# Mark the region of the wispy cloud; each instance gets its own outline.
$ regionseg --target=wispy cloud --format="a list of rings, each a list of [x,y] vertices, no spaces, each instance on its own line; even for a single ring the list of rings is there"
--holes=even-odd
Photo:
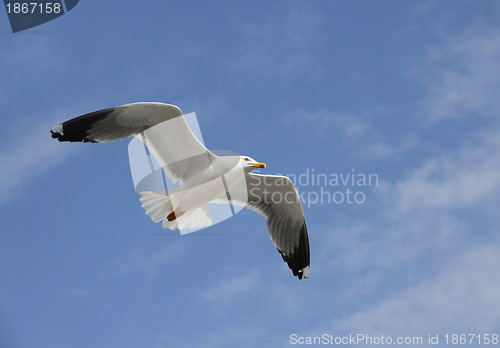
[[[62,117],[52,117],[49,119],[34,123],[26,123],[10,124],[6,134],[3,135],[1,143],[0,160],[1,165],[0,174],[0,204],[5,203],[21,192],[22,188],[30,184],[42,173],[59,164],[73,152],[76,148],[68,146],[62,146],[50,136],[49,130],[61,121]],[[60,115],[63,113],[57,112],[56,115]]]
[[[398,212],[418,212],[424,210],[430,211],[434,209],[445,210],[460,208],[476,209],[487,205],[498,200],[500,188],[500,130],[493,128],[487,132],[481,131],[479,139],[474,139],[475,144],[466,141],[464,148],[451,154],[447,153],[427,161],[419,168],[414,171],[406,180],[400,182],[396,185],[398,205]]]
[[[243,274],[218,280],[212,285],[202,291],[202,298],[211,302],[214,303],[226,302],[239,296],[244,293],[252,293],[258,288],[259,278],[257,270],[255,270],[248,272],[244,272]]]
[[[492,128],[482,141],[461,148],[450,154],[438,155],[415,167],[408,177],[403,177],[393,184],[384,182],[378,195],[378,201],[358,219],[338,217],[334,225],[322,231],[316,231],[316,252],[313,261],[316,277],[334,276],[338,283],[333,292],[320,289],[314,292],[314,299],[304,297],[303,306],[330,314],[330,320],[318,325],[307,334],[334,333],[365,333],[391,335],[424,334],[458,329],[485,332],[498,328],[500,317],[494,305],[500,300],[500,283],[496,266],[500,261],[500,239],[498,235],[500,220],[495,211],[500,202],[499,196],[500,158],[498,152],[500,132]]]
[[[124,257],[116,261],[107,268],[106,275],[112,277],[125,275],[137,272],[145,273],[151,276],[157,275],[157,272],[167,267],[175,268],[177,263],[182,259],[186,249],[182,243],[177,242],[168,244],[161,248],[154,251],[139,249],[132,250]]]
[[[381,183],[376,196],[378,201],[365,212],[364,219],[338,219],[334,228],[322,234],[316,262],[322,274],[334,272],[340,279],[335,300],[331,301],[332,307],[340,305],[340,301],[350,304],[351,310],[322,326],[320,331],[367,332],[382,334],[408,334],[425,331],[433,332],[447,329],[490,330],[499,326],[500,318],[493,305],[499,301],[500,285],[495,267],[499,260],[499,238],[500,222],[496,209],[500,203],[500,129],[495,122],[477,123],[473,130],[465,126],[454,130],[460,139],[455,148],[446,148],[416,162],[406,175]],[[431,54],[443,65],[443,59],[451,59],[450,65],[432,68],[435,85],[429,82],[421,107],[433,119],[478,115],[489,121],[494,114],[492,105],[498,105],[489,92],[500,90],[500,79],[488,76],[488,66],[495,77],[499,72],[497,67],[491,67],[500,47],[497,30],[475,29],[432,50]],[[355,137],[366,132],[366,126],[353,127],[351,133]],[[470,89],[474,95],[466,95],[464,100],[454,97]],[[438,137],[428,138],[438,149],[442,140]],[[452,70],[451,77],[461,83],[456,84],[444,78]],[[443,124],[435,123],[434,127],[446,133]],[[318,298],[329,299],[329,294],[317,293]]]
[[[316,78],[322,71],[321,65],[314,55],[314,46],[322,40],[320,28],[323,21],[322,14],[295,10],[284,15],[262,16],[260,23],[246,24],[242,26],[242,42],[235,54],[229,56],[228,66],[240,71],[272,77],[287,77],[306,76],[310,79]]]
[[[412,71],[412,75],[422,81],[426,90],[425,98],[420,112],[431,121],[468,117],[495,117],[500,106],[500,86],[498,82],[500,78],[500,30],[475,23],[465,33],[447,38],[431,49],[425,57]]]
[[[357,112],[349,112],[322,110],[305,111],[301,110],[297,111],[293,114],[283,117],[283,123],[287,126],[293,128],[297,128],[297,124],[301,124],[300,131],[302,132],[306,131],[316,138],[329,139],[334,138],[338,146],[342,146],[355,153],[358,158],[365,160],[374,160],[387,159],[398,154],[415,147],[417,144],[417,139],[414,134],[401,134],[397,135],[392,132],[389,137],[382,133],[375,125],[377,122],[377,117],[387,111],[381,107],[376,109]],[[393,142],[397,142],[397,147],[390,143],[389,139]]]
[[[370,288],[374,291],[383,284],[392,281],[394,286],[405,286],[406,276],[398,277],[410,269],[417,278],[436,271],[436,267],[457,252],[462,252],[472,245],[479,245],[494,235],[495,229],[500,229],[500,221],[493,210],[499,205],[500,183],[500,157],[498,149],[500,145],[500,130],[490,129],[489,134],[480,141],[465,144],[462,148],[429,158],[420,165],[415,167],[409,174],[393,183],[386,181],[382,182],[373,199],[375,203],[366,211],[364,220],[339,221],[333,233],[329,231],[320,237],[324,239],[318,252],[323,267],[331,267],[341,274],[348,275],[350,295],[354,295],[353,289],[359,289],[360,295]],[[355,275],[361,272],[363,277],[367,269],[373,270],[368,278],[358,279]],[[413,269],[416,264],[425,265],[420,269]],[[474,221],[484,222],[479,225],[474,225]],[[396,275],[396,282],[390,279]],[[358,287],[358,280],[364,285]],[[371,279],[370,285],[365,283]]]
[[[496,269],[500,261],[500,244],[483,246],[470,250],[458,255],[447,264],[443,268],[439,273],[410,288],[393,298],[385,300],[374,306],[363,310],[339,321],[334,324],[335,331],[348,332],[363,332],[377,334],[403,335],[441,332],[449,330],[466,329],[476,332],[489,332],[497,329],[500,322],[500,315],[494,304],[500,302],[500,278],[494,275],[498,273]]]

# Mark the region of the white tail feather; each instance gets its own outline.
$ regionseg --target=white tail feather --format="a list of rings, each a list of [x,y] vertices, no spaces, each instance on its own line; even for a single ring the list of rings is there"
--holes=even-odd
[[[151,191],[145,191],[140,193],[141,195],[140,201],[147,214],[155,223],[162,222],[162,227],[172,229],[170,230],[180,229],[182,234],[192,232],[187,230],[192,229],[194,230],[212,225],[208,204],[205,204],[199,207],[184,212],[173,221],[168,221],[167,216],[176,208],[172,204],[172,199],[175,203],[175,193],[170,194],[166,191],[153,192]]]
[[[168,221],[167,218],[168,214],[173,211],[173,207],[171,203],[171,199],[167,191],[162,191],[156,192],[146,191],[140,193],[141,195],[140,201],[147,214],[151,218],[153,222],[157,223],[163,220],[162,227],[167,228],[173,230],[177,228],[177,221]]]

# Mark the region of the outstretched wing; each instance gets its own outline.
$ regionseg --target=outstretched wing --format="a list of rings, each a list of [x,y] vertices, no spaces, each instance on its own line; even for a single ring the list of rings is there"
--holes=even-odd
[[[206,149],[195,136],[189,127],[180,109],[174,105],[159,103],[145,102],[129,104],[97,111],[74,118],[55,127],[51,131],[52,137],[61,141],[102,143],[127,138],[133,136],[138,136],[148,148],[162,167],[166,169],[167,174],[173,182],[186,181],[194,175],[201,175],[217,156]]]
[[[168,104],[146,102],[144,103],[133,103],[97,111],[80,116],[67,121],[55,127],[51,130],[52,136],[60,141],[79,142],[107,142],[127,138],[139,134],[145,130],[160,123],[182,116],[182,111],[177,106]]]
[[[297,191],[291,180],[284,176],[265,175],[253,174],[246,174],[248,194],[248,200],[246,207],[253,210],[266,217],[269,235],[272,241],[291,270],[299,279],[308,278],[310,262],[310,254],[308,237],[303,208]]]

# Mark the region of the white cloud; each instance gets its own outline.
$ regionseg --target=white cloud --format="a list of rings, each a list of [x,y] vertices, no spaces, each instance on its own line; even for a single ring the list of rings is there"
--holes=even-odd
[[[350,332],[365,332],[373,334],[402,335],[442,332],[477,332],[488,333],[497,329],[500,324],[500,314],[494,305],[500,301],[500,280],[498,273],[497,266],[500,262],[500,244],[478,247],[456,256],[436,275],[426,279],[417,286],[407,289],[398,296],[384,301],[341,320],[334,324],[335,331]]]
[[[486,28],[477,23],[462,35],[447,38],[431,49],[419,66],[412,71],[412,75],[423,81],[426,93],[421,112],[424,116],[432,121],[452,118],[469,117],[492,117],[497,116],[500,105],[500,86],[498,82],[500,78],[500,30],[492,28]]]
[[[62,162],[66,158],[76,149],[70,146],[63,146],[58,142],[51,138],[49,130],[62,120],[60,117],[54,117],[33,124],[27,123],[12,125],[7,129],[8,133],[2,135],[2,149],[0,152],[0,161],[1,165],[0,174],[0,204],[5,203],[21,192],[22,188],[34,181],[37,176]],[[58,111],[56,115],[62,115]]]
[[[336,224],[322,232],[316,231],[316,249],[313,261],[316,277],[335,277],[336,287],[331,292],[320,289],[312,294],[314,298],[305,297],[303,305],[317,311],[323,310],[330,314],[328,322],[311,324],[317,326],[308,335],[327,333],[368,333],[374,335],[416,335],[454,330],[486,333],[500,326],[500,316],[494,305],[500,301],[500,280],[497,266],[500,262],[500,220],[496,212],[500,202],[500,151],[500,130],[490,128],[482,140],[462,147],[451,153],[443,153],[425,161],[406,177],[393,184],[382,182],[377,202],[359,218],[337,216]]]
[[[500,282],[497,267],[500,261],[500,220],[496,211],[500,203],[500,128],[491,119],[500,102],[491,95],[493,91],[500,91],[500,71],[497,63],[500,51],[500,36],[496,30],[476,29],[447,41],[444,45],[433,49],[430,55],[437,63],[429,71],[426,97],[422,103],[422,109],[433,120],[460,116],[481,115],[485,122],[475,124],[474,128],[463,126],[453,130],[458,138],[455,148],[444,147],[426,158],[420,158],[407,175],[392,182],[383,179],[377,191],[377,201],[357,220],[348,215],[346,221],[338,218],[334,228],[321,235],[322,241],[318,242],[317,271],[323,274],[334,272],[340,277],[336,295],[318,294],[317,298],[335,308],[345,303],[350,307],[348,311],[323,325],[314,332],[362,332],[399,335],[429,333],[448,330],[488,332],[500,326],[500,316],[494,305],[500,301]],[[439,149],[442,139],[436,137],[427,139],[433,147]],[[442,124],[435,123],[436,133],[450,131]],[[366,129],[354,127],[353,135],[363,134]],[[423,141],[422,136],[415,141]]]
[[[258,288],[259,280],[258,272],[254,270],[249,272],[244,272],[240,275],[219,280],[213,285],[202,291],[202,298],[211,302],[217,303],[230,301],[232,299],[236,298],[243,293],[252,293]]]
[[[321,110],[316,110],[309,112],[300,110],[291,115],[287,114],[283,119],[283,123],[289,127],[292,131],[307,132],[316,138],[329,139],[334,138],[338,144],[355,153],[358,158],[365,160],[374,160],[387,159],[413,148],[417,145],[417,139],[413,134],[399,135],[391,133],[391,142],[397,142],[397,146],[388,143],[388,137],[381,132],[375,127],[376,122],[376,117],[387,111],[383,108],[378,108],[368,111],[362,111],[358,113]],[[296,124],[302,124],[299,129]]]
[[[351,220],[336,224],[339,231],[329,232],[325,237],[324,250],[319,251],[325,263],[341,272],[352,273],[366,271],[366,267],[375,268],[385,277],[371,277],[374,282],[382,281],[394,271],[399,271],[406,266],[413,268],[414,264],[427,263],[426,259],[431,256],[441,260],[467,247],[471,240],[488,238],[494,233],[495,227],[500,229],[500,221],[496,216],[495,210],[499,203],[500,189],[500,130],[490,129],[488,135],[474,144],[468,142],[460,149],[429,158],[410,172],[408,176],[399,180],[393,184],[387,181],[382,181],[372,197],[374,203],[370,210],[366,211],[363,220]],[[475,225],[475,221],[486,222],[488,227]],[[333,252],[334,258],[329,257]]]
[[[322,40],[321,32],[319,28],[323,20],[321,14],[295,10],[290,12],[285,16],[262,16],[259,23],[246,24],[242,28],[243,37],[242,42],[235,55],[229,56],[228,66],[238,70],[260,75],[275,77],[305,76],[310,79],[316,78],[322,71],[320,63],[314,55],[314,48],[316,43]]]
[[[108,268],[106,275],[111,277],[120,276],[136,272],[144,272],[151,276],[156,275],[158,271],[164,270],[166,268],[170,267],[173,274],[175,274],[176,264],[183,259],[183,255],[185,254],[186,248],[183,243],[175,242],[177,243],[166,244],[163,248],[153,251],[149,250],[137,249],[131,250],[127,256],[121,259],[117,260],[111,265]]]
[[[465,208],[476,209],[490,204],[497,201],[500,193],[500,131],[493,128],[485,138],[476,140],[476,144],[466,143],[465,148],[451,154],[445,154],[427,161],[419,168],[414,171],[409,178],[398,183],[396,187],[398,198],[398,212],[405,211],[417,211],[439,209],[439,211],[457,208]]]

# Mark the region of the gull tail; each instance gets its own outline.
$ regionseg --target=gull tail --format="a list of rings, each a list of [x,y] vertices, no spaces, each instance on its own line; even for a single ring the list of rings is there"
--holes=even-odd
[[[172,230],[179,229],[181,234],[189,233],[195,230],[212,225],[212,221],[209,208],[208,203],[186,211],[181,211],[177,209],[180,207],[176,207],[171,203],[177,201],[176,196],[179,192],[170,194],[166,191],[153,192],[151,191],[140,192],[141,196],[140,201],[148,216],[156,223],[162,221],[162,228],[168,228]]]
[[[178,226],[177,222],[168,218],[173,214],[174,208],[171,202],[171,198],[167,191],[162,191],[156,192],[147,191],[139,193],[141,194],[140,201],[147,214],[151,218],[153,222],[157,223],[163,220],[162,227],[172,229],[170,230],[175,230]]]

